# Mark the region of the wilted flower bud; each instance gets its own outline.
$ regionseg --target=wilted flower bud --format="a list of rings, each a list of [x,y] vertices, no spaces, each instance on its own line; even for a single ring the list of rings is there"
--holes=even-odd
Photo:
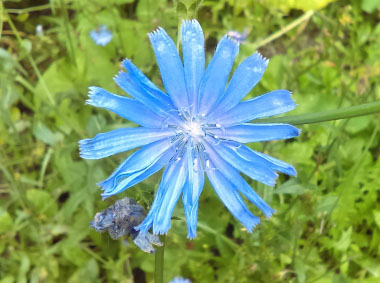
[[[152,253],[155,251],[151,244],[162,246],[162,244],[159,240],[158,236],[150,234],[149,232],[145,233],[140,232],[134,229],[146,218],[146,213],[143,207],[140,205],[133,199],[127,197],[115,202],[115,204],[102,211],[97,213],[94,218],[90,223],[90,227],[99,232],[103,232],[107,230],[112,239],[117,239],[121,237],[130,235],[136,245],[145,252]]]

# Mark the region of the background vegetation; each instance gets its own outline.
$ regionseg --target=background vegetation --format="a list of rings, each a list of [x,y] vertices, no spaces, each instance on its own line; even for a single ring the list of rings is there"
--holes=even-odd
[[[380,20],[379,0],[338,1],[328,0],[299,1],[263,0],[178,1],[156,0],[49,0],[13,0],[3,2],[0,62],[0,282],[153,282],[154,256],[142,252],[129,241],[112,241],[107,234],[98,234],[88,226],[94,214],[125,196],[133,197],[146,207],[151,201],[160,176],[156,175],[120,195],[102,201],[96,183],[106,177],[126,155],[122,154],[98,161],[81,160],[78,155],[77,140],[129,124],[109,112],[83,105],[90,85],[96,85],[122,95],[111,78],[119,71],[122,58],[129,58],[159,85],[163,84],[146,34],[161,25],[176,40],[178,17],[197,17],[206,35],[207,59],[211,57],[218,40],[229,30],[249,30],[249,36],[241,48],[237,63],[257,49],[271,61],[262,80],[249,97],[280,88],[292,90],[299,107],[289,115],[319,111],[380,100]],[[298,172],[298,178],[281,177],[275,189],[252,181],[252,186],[278,212],[269,220],[263,221],[251,235],[229,214],[208,183],[201,197],[197,238],[192,241],[186,240],[186,223],[175,219],[168,235],[165,262],[165,281],[180,275],[196,282],[380,282],[380,133],[379,114],[352,119],[301,126],[302,134],[296,140],[271,142],[251,146],[295,165]],[[106,47],[96,46],[88,33],[102,24],[106,24],[115,36]],[[174,214],[183,218],[183,210],[180,203]],[[43,25],[43,35],[36,35],[36,25]]]

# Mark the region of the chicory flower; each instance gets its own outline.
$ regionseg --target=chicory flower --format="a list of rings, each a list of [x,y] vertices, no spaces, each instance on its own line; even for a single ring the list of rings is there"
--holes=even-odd
[[[182,196],[187,222],[189,238],[195,238],[196,232],[199,198],[203,188],[206,174],[215,191],[227,208],[250,232],[260,222],[260,218],[251,213],[242,199],[242,194],[268,217],[275,211],[267,205],[240,174],[241,172],[253,179],[270,186],[274,186],[279,172],[294,176],[297,172],[291,165],[267,155],[250,149],[246,143],[293,138],[299,135],[299,129],[287,124],[254,124],[248,122],[255,119],[280,114],[294,109],[296,105],[288,90],[276,90],[245,101],[241,101],[260,80],[269,62],[256,52],[241,63],[227,82],[239,49],[239,43],[227,36],[223,36],[216,49],[215,54],[205,69],[204,35],[197,20],[183,21],[181,29],[183,64],[173,41],[161,27],[149,35],[161,74],[165,92],[158,88],[128,59],[122,63],[127,72],[122,71],[115,78],[115,82],[133,98],[116,95],[98,87],[91,87],[87,104],[107,109],[141,126],[139,127],[117,129],[111,132],[98,134],[93,138],[80,141],[80,156],[87,159],[98,159],[129,150],[142,147],[131,155],[105,180],[99,183],[103,191],[103,198],[120,193],[142,181],[161,169],[165,169],[153,203],[147,216],[136,229],[146,233],[152,226],[154,234],[166,234],[171,226],[171,216],[178,200]]]

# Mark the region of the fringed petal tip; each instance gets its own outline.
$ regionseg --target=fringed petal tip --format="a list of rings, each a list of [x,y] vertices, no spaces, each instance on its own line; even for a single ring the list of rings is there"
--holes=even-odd
[[[257,61],[257,59],[261,61],[265,66],[266,68],[269,63],[269,59],[265,57],[260,53],[257,50],[251,57],[255,58]]]
[[[112,184],[106,184],[102,185],[103,182],[99,182],[101,183],[97,183],[98,187],[99,185],[102,191],[101,196],[102,200],[106,200],[105,199],[115,195],[127,189],[127,187],[119,189],[117,188],[117,184],[113,184],[113,181]]]
[[[149,33],[148,32],[148,36],[150,40],[154,39],[158,36],[163,35],[167,35],[166,31],[161,27],[160,26],[158,27],[153,31]]]
[[[240,42],[232,37],[231,37],[227,34],[226,34],[222,37],[221,41],[224,40],[228,40],[228,41],[236,46],[236,48],[239,48],[240,44]]]
[[[122,60],[121,65],[125,70],[128,70],[128,67],[132,64],[133,64],[131,60],[132,59],[126,58]]]
[[[254,229],[260,222],[260,218],[256,216],[252,216],[251,218],[250,216],[249,222],[247,221],[244,222],[246,223],[242,223],[249,233],[252,233]]]
[[[153,234],[156,235],[167,235],[168,233],[169,228],[170,230],[170,226],[166,228],[167,227],[162,227],[154,229],[156,228],[153,225]]]
[[[201,32],[203,33],[202,29],[199,23],[196,19],[188,20],[184,20],[186,19],[182,20],[182,29],[183,31],[186,27],[186,29],[191,28],[195,29],[197,32]]]
[[[286,174],[290,176],[297,177],[297,172],[295,168],[293,166],[289,165],[289,166],[284,169],[284,170],[278,172],[280,172]]]
[[[86,159],[90,159],[92,158],[88,158],[87,153],[87,149],[86,151],[87,145],[91,144],[91,140],[93,139],[83,139],[78,142],[79,152],[80,157]]]
[[[301,134],[301,129],[295,128],[297,127],[292,126],[294,129],[293,134],[295,135],[290,138],[297,137]]]
[[[196,229],[193,229],[189,227],[188,230],[187,238],[190,240],[192,240],[196,238],[197,234],[197,233]]]
[[[285,98],[282,99],[282,101],[279,101],[278,105],[279,109],[281,107],[286,107],[286,109],[284,109],[283,113],[288,112],[294,109],[298,106],[293,98],[293,92],[288,90],[277,90],[272,92],[277,92],[282,94]],[[268,60],[269,62],[269,59]]]
[[[101,191],[102,191],[101,196],[102,200],[104,200],[107,198],[117,194],[118,192],[115,193],[114,191],[116,186],[115,181],[117,177],[116,175],[115,177],[107,179],[97,183],[97,186],[100,187]]]
[[[104,157],[94,155],[93,151],[91,148],[91,143],[92,139],[85,139],[80,141],[79,142],[79,154],[81,158],[91,160],[95,160],[103,158]]]
[[[186,213],[186,211],[185,210],[187,223],[187,228],[188,232],[187,237],[189,240],[193,240],[196,237],[197,233],[197,210],[199,208],[196,208],[196,210],[191,211],[194,213]]]
[[[227,34],[221,39],[227,39],[232,42],[238,46],[240,46],[240,42],[236,39],[232,37]]]
[[[101,196],[102,201],[103,201],[109,197],[113,196],[115,194],[110,194],[102,193]]]
[[[273,187],[276,185],[277,179],[279,175],[278,176],[277,172],[274,172],[274,175],[272,179],[269,179],[269,178],[266,180],[256,180],[260,182],[261,182],[266,185]]]
[[[121,70],[118,72],[119,73],[113,76],[113,81],[120,86],[120,85],[125,78],[126,73],[122,70]],[[124,75],[124,78],[123,77]]]
[[[103,90],[102,88],[94,86],[90,86],[89,88],[88,97],[89,97],[85,102],[85,104],[89,105],[96,106],[100,103],[97,102],[97,96],[100,91]]]
[[[276,214],[276,210],[273,209],[263,201],[264,202],[260,204],[260,207],[258,207],[263,213],[266,219],[269,219],[275,212]]]

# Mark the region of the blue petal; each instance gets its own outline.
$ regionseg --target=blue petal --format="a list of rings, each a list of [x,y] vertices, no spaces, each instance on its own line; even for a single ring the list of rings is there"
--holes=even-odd
[[[142,146],[170,136],[174,136],[175,132],[171,129],[168,128],[164,129],[159,129],[140,127],[138,128],[126,128],[118,129],[105,133],[97,134],[93,139],[84,139],[79,142],[80,152],[80,157],[87,159],[100,159],[118,153],[130,150],[134,148]]]
[[[268,60],[264,58],[257,52],[256,52],[241,63],[236,70],[233,75],[228,86],[224,95],[217,105],[216,110],[223,112],[230,109],[238,104],[244,96],[248,94],[251,90],[260,80],[268,64]]]
[[[181,159],[169,164],[164,173],[160,184],[155,196],[155,198],[147,216],[143,222],[138,226],[135,229],[145,233],[149,230],[153,224],[153,234],[165,234],[169,229],[171,216],[186,181],[187,174],[186,158]]]
[[[208,131],[220,138],[239,142],[244,143],[256,142],[261,141],[267,141],[292,138],[300,135],[300,130],[293,126],[288,124],[242,124],[226,128],[220,128],[212,129]]]
[[[225,161],[214,151],[210,148],[208,148],[212,162],[215,166],[220,172],[227,180],[233,180],[234,185],[235,185],[237,190],[238,190],[251,202],[260,209],[264,213],[266,217],[270,217],[275,211],[264,202],[260,197],[249,185],[241,176],[238,171]]]
[[[107,109],[124,118],[142,126],[147,127],[157,128],[161,128],[164,124],[165,119],[157,115],[152,111],[136,100],[125,97],[119,96],[111,93],[101,88],[97,87],[90,87],[89,98],[85,103],[97,107],[101,107]]]
[[[211,115],[217,118],[218,123],[225,126],[237,124],[250,121],[254,119],[271,116],[287,112],[294,109],[297,106],[294,101],[291,97],[291,92],[284,90],[275,90],[247,101],[243,101],[227,112],[223,111],[217,111]]]
[[[287,174],[292,176],[296,176],[298,174],[297,173],[294,167],[287,163],[265,154],[260,152],[254,151],[249,148],[246,146],[237,143],[233,143],[229,142],[227,146],[234,147],[235,147],[235,151],[238,155],[247,160],[263,164],[263,166],[267,166],[273,170]]]
[[[159,115],[166,118],[169,114],[169,111],[173,109],[171,108],[158,98],[152,95],[141,85],[137,79],[130,74],[124,72],[120,72],[114,79],[117,84],[127,93],[139,101],[154,112]]]
[[[160,207],[155,215],[153,226],[153,234],[166,234],[169,229],[171,225],[171,218],[173,211],[182,192],[184,186],[187,179],[187,174],[188,168],[186,164],[187,160],[186,156],[180,160],[175,162],[174,168],[169,180],[163,180],[167,185],[166,192]]]
[[[227,81],[233,65],[234,60],[239,50],[239,43],[230,39],[226,36],[224,36],[217,46],[214,56],[209,64],[201,82],[200,89],[199,114],[207,114],[212,108],[215,104],[217,100],[221,98],[224,92]]]
[[[188,229],[188,238],[192,239],[196,237],[196,233],[198,212],[198,208],[199,198],[204,186],[204,174],[200,160],[198,155],[194,156],[191,151],[192,149],[189,145],[187,155],[188,169],[188,177],[187,182],[184,188],[182,199],[186,216]]]
[[[260,219],[252,214],[248,209],[244,203],[235,186],[230,182],[217,170],[208,168],[206,172],[212,186],[219,197],[234,217],[238,219],[246,228],[251,233],[253,229],[260,221]],[[210,167],[214,167],[212,163]]]
[[[164,30],[162,28],[158,28],[157,30],[149,34],[149,37],[155,53],[157,62],[161,73],[163,84],[167,92],[171,98],[175,106],[180,110],[184,108],[189,106],[188,98],[184,76],[184,71],[181,60],[177,51],[177,49],[174,43]]]
[[[144,180],[155,173],[162,169],[169,161],[176,152],[172,149],[168,149],[168,151],[166,152],[158,159],[150,164],[149,166],[144,169],[128,174],[123,175],[124,178],[120,177],[116,185],[115,184],[109,192],[103,187],[104,191],[102,194],[103,199],[104,199],[110,196],[115,195],[119,193],[124,191],[129,188]]]
[[[134,153],[118,166],[116,170],[105,180],[99,183],[99,184],[106,195],[112,195],[120,180],[129,176],[138,173],[147,169],[159,160],[173,145],[169,139],[163,139],[147,145],[143,147]]]
[[[184,67],[185,80],[187,88],[187,92],[189,97],[189,102],[194,112],[197,102],[199,87],[204,72],[205,66],[204,38],[204,36],[200,25],[196,20],[188,21],[183,20],[182,23],[182,30],[181,34],[182,40],[182,44]]]
[[[158,236],[154,235],[152,235],[149,233],[141,233],[141,232],[137,234],[137,235],[133,240],[134,243],[143,251],[149,253],[153,253],[156,251],[155,250],[152,245],[153,244],[160,246],[164,245],[160,242],[160,241]]]
[[[244,159],[240,156],[231,148],[227,146],[222,142],[218,141],[217,143],[213,143],[213,141],[208,138],[209,144],[208,146],[212,146],[219,155],[233,167],[247,175],[251,178],[270,186],[275,186],[275,181],[278,176],[275,172],[273,172],[270,168],[261,166],[261,164],[256,162],[248,161]]]
[[[168,109],[173,109],[174,107],[170,98],[143,74],[129,59],[125,59],[122,63],[124,67],[133,78],[134,80],[140,84],[144,90],[163,104],[165,109],[170,108]]]

